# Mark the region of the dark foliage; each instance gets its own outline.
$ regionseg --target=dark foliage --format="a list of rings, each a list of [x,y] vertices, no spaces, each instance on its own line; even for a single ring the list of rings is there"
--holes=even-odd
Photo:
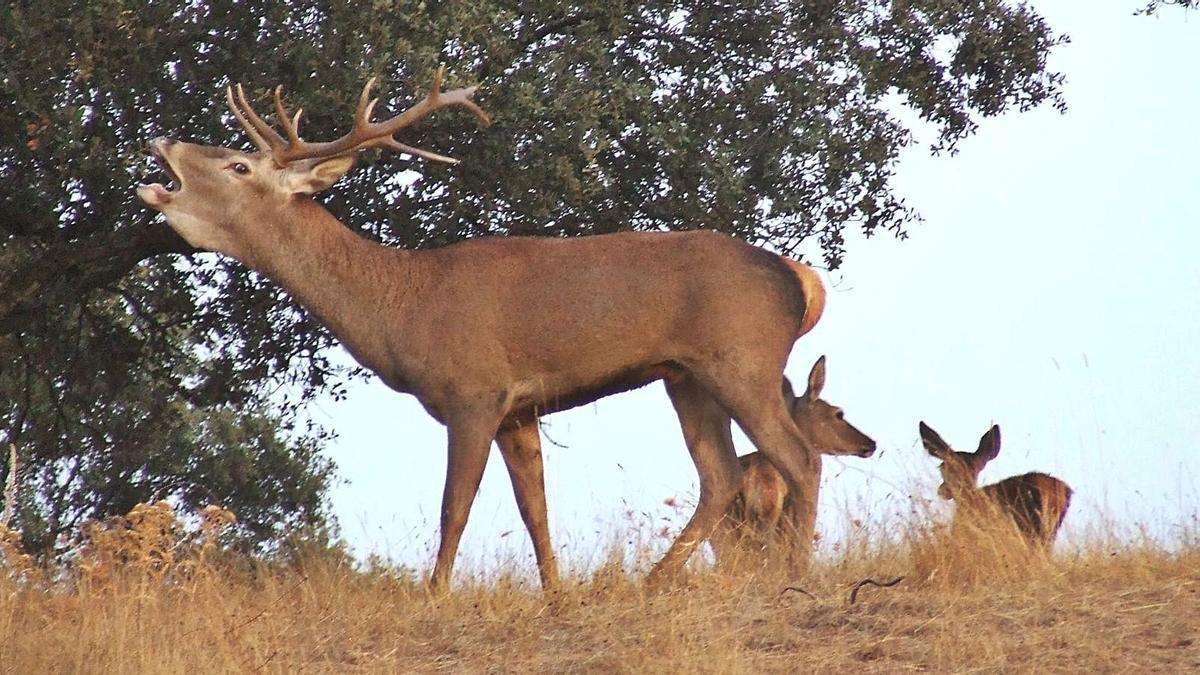
[[[277,82],[307,111],[306,136],[319,139],[344,131],[358,90],[369,75],[382,75],[383,110],[398,110],[423,93],[437,64],[448,63],[450,86],[478,82],[497,123],[482,130],[466,115],[442,115],[419,126],[406,141],[463,159],[457,167],[432,166],[401,156],[370,156],[324,200],[330,209],[364,234],[403,247],[430,247],[481,234],[577,235],[626,229],[711,228],[839,264],[846,228],[901,234],[916,215],[890,184],[898,152],[911,141],[908,109],[936,132],[935,151],[952,150],[986,116],[1047,103],[1061,108],[1060,75],[1047,69],[1046,57],[1061,40],[1031,8],[1012,2],[907,1],[551,2],[543,0],[456,2],[415,1],[246,3],[227,0],[176,0],[167,2],[18,0],[0,6],[0,439],[19,443],[34,473],[20,516],[28,535],[44,547],[83,518],[125,512],[133,501],[171,495],[191,504],[218,500],[238,513],[252,539],[270,543],[282,528],[322,523],[331,467],[318,453],[320,430],[294,428],[298,406],[317,392],[335,391],[344,376],[327,359],[330,336],[271,284],[229,261],[197,255],[135,200],[132,187],[146,171],[144,144],[158,134],[236,146],[246,142],[229,121],[221,93],[230,78],[243,81],[260,104]]]

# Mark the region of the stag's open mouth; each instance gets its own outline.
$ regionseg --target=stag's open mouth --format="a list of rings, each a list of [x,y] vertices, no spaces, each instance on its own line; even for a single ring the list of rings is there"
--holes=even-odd
[[[158,183],[140,184],[137,189],[138,196],[147,204],[152,207],[160,207],[171,201],[171,196],[177,192],[182,183],[178,176],[162,152],[160,142],[156,141],[150,146],[150,156],[167,177],[166,184]]]

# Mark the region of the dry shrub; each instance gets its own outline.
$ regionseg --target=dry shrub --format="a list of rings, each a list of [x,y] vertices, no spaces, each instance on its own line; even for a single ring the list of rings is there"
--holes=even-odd
[[[968,587],[1016,580],[1029,575],[1031,571],[1049,562],[1046,552],[1023,537],[1011,520],[997,510],[972,518],[957,517],[950,526],[932,525],[915,528],[909,534],[911,565],[914,578],[928,584],[955,587]]]
[[[785,571],[789,565],[795,562],[787,553],[793,539],[782,532],[773,532],[766,536],[744,524],[729,532],[720,550],[719,565],[724,572],[738,576],[757,575],[774,575]]]
[[[219,538],[223,531],[236,522],[236,515],[222,507],[211,505],[205,507],[196,514],[196,524],[190,526],[165,499],[152,504],[138,503],[128,514],[86,523],[83,527],[83,539],[70,566],[70,570],[79,583],[92,590],[103,589],[119,579],[142,580],[156,582],[175,582],[213,571],[207,562],[217,547]]]
[[[21,583],[28,583],[40,581],[43,576],[33,557],[23,550],[21,542],[21,532],[0,523],[0,567],[10,581]]]

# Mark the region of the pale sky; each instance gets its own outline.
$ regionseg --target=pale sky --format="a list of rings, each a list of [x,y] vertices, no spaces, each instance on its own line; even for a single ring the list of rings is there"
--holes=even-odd
[[[926,218],[901,242],[887,235],[850,240],[845,266],[826,278],[830,293],[825,318],[794,347],[787,374],[801,384],[816,356],[829,355],[826,399],[845,408],[849,419],[878,442],[881,452],[871,459],[826,460],[820,528],[834,542],[851,515],[879,521],[908,509],[911,497],[936,500],[937,464],[918,443],[917,422],[924,419],[960,450],[972,450],[992,422],[1003,427],[1002,454],[984,470],[984,483],[1035,469],[1059,476],[1076,490],[1063,538],[1079,542],[1103,519],[1166,538],[1200,517],[1200,223],[1200,14],[1165,9],[1158,18],[1133,17],[1130,2],[1033,2],[1053,26],[1073,39],[1056,51],[1051,65],[1066,74],[1067,114],[1048,108],[986,120],[955,156],[930,157],[926,146],[911,147],[898,166],[897,191]],[[552,537],[563,563],[582,567],[602,559],[610,543],[684,522],[697,493],[696,475],[661,383],[550,418],[544,448]],[[374,552],[424,571],[432,565],[446,458],[444,430],[413,399],[373,382],[353,384],[344,402],[322,401],[312,415],[341,436],[328,450],[346,483],[331,493],[345,537],[359,554]],[[459,572],[514,561],[533,575],[533,556],[500,456],[493,452],[460,549]],[[671,497],[687,504],[682,510],[663,503]],[[754,449],[742,437],[739,454]]]

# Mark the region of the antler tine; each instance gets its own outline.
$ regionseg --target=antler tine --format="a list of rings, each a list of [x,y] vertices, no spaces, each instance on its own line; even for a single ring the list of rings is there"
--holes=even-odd
[[[411,146],[398,141],[391,135],[380,137],[377,142],[367,141],[366,145],[374,147],[384,147],[397,151],[417,156],[433,161],[454,164],[459,163],[457,159]],[[368,130],[371,125],[370,120],[379,99],[370,97],[370,92],[377,81],[377,77],[371,77],[363,88],[356,111],[355,129]],[[440,85],[444,67],[438,69],[431,96],[436,97],[440,91]]]
[[[431,89],[424,99],[403,112],[383,122],[369,124],[369,137],[361,143],[361,147],[375,147],[381,145],[394,148],[392,135],[413,124],[441,108],[455,106],[465,107],[484,124],[490,124],[490,116],[474,102],[473,96],[477,89],[475,86],[457,89],[446,92],[442,91],[445,69],[443,64],[435,73]]]
[[[280,84],[275,87],[273,94],[274,104],[278,120],[280,124],[283,128],[288,141],[289,147],[297,146],[301,143],[298,131],[298,126],[302,109],[299,109],[294,119],[288,111],[287,111],[282,99],[283,85]]]
[[[429,98],[435,100],[441,95],[441,87],[444,79],[445,69],[445,64],[440,64],[435,74]]]
[[[492,117],[473,101],[473,96],[477,90],[477,86],[462,88],[446,93],[446,97],[454,100],[439,104],[439,107],[453,105],[457,105],[467,108],[483,125],[490,125]],[[442,85],[445,73],[445,65],[441,64],[436,72],[431,91],[428,97],[432,102],[437,103],[442,97]]]
[[[370,123],[370,119],[373,113],[374,108],[378,102],[378,98],[373,98],[369,95],[377,80],[377,77],[371,77],[367,82],[362,90],[356,110],[355,121],[355,129],[366,128]]]
[[[252,141],[262,151],[269,151],[269,147],[265,140],[255,129],[250,123],[240,109],[235,100],[232,86],[227,85],[226,90],[226,99],[229,108]]]
[[[248,133],[251,125],[262,143],[255,141],[262,151],[275,155],[286,145],[285,140],[260,117],[256,113],[247,101],[242,85],[238,82],[236,90],[238,106],[245,115],[239,117],[239,121],[244,121],[243,125],[247,127]],[[248,120],[249,127],[244,120]]]
[[[257,145],[271,156],[276,165],[281,166],[303,159],[326,158],[347,154],[367,147],[384,147],[435,161],[453,163],[457,161],[449,157],[407,145],[393,138],[394,134],[444,107],[459,106],[467,108],[484,124],[490,123],[490,116],[472,100],[476,87],[470,87],[442,92],[445,69],[443,65],[436,71],[430,92],[421,101],[399,114],[385,121],[377,123],[370,121],[378,100],[370,95],[377,78],[371,78],[362,89],[356,109],[353,129],[342,137],[330,142],[307,143],[300,139],[298,129],[303,110],[299,109],[294,116],[289,116],[282,97],[282,86],[275,87],[274,96],[276,112],[285,131],[285,139],[252,110],[246,99],[243,88],[238,84],[236,92],[227,88],[227,98],[236,117]]]
[[[461,160],[418,148],[400,142],[389,136],[377,145],[430,160],[450,164],[458,164]]]
[[[474,102],[473,97],[477,89],[476,85],[451,92],[452,93],[463,92],[463,98],[457,104],[468,109],[481,123],[486,126],[491,124],[491,116],[478,105]]]

